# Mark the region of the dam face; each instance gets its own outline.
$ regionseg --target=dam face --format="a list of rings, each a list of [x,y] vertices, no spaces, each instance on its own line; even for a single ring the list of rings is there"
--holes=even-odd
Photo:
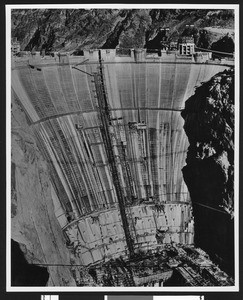
[[[83,56],[75,57],[62,55],[58,57],[29,57],[12,63],[12,96],[20,102],[38,141],[38,145],[49,164],[55,213],[66,238],[68,246],[79,258],[81,264],[88,265],[122,256],[126,258],[139,251],[154,250],[162,244],[178,243],[192,245],[194,241],[193,214],[189,194],[183,178],[181,170],[185,164],[188,141],[183,128],[183,120],[180,114],[185,102],[194,92],[195,87],[208,80],[218,72],[225,70],[228,66],[212,63],[197,63],[190,58],[172,53],[153,54],[147,55],[145,49],[120,54],[114,50],[85,50]]]

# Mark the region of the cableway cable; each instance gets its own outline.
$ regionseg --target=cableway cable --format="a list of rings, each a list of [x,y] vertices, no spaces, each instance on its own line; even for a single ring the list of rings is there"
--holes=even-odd
[[[212,210],[217,211],[221,213],[223,213],[228,215],[230,214],[225,211],[219,210],[215,208],[196,202],[193,202],[193,204],[196,204],[200,206],[205,207]]]
[[[234,53],[228,52],[223,52],[210,49],[201,48],[199,47],[194,47],[197,49],[202,50],[206,50],[207,51],[216,53],[229,55],[234,56]]]

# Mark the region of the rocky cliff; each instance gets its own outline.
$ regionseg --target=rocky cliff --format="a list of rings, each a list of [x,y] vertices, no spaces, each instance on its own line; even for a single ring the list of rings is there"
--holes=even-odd
[[[47,164],[40,153],[27,119],[13,92],[12,93],[12,151],[11,174],[12,178],[11,183],[11,225],[12,239],[16,242],[12,242],[12,284],[16,286],[46,284],[50,286],[74,286],[75,282],[70,272],[70,268],[59,266],[51,266],[46,269],[32,266],[38,264],[70,264],[70,259],[61,230],[54,213],[54,207],[52,199],[48,168]],[[39,278],[37,283],[33,277]],[[23,256],[19,250],[24,253],[24,258]]]
[[[234,205],[234,70],[229,70],[217,74],[209,81],[196,89],[195,94],[187,100],[182,115],[185,121],[184,128],[189,140],[190,145],[188,150],[186,162],[187,164],[183,169],[183,173],[185,181],[189,189],[193,204],[193,208],[195,220],[195,244],[201,247],[205,250],[224,268],[231,273],[233,272],[233,247],[234,233],[233,229]]]
[[[234,22],[234,15],[233,10],[206,10],[202,9],[198,10],[186,9],[152,9],[92,9],[88,10],[82,9],[16,9],[12,11],[12,36],[17,37],[21,44],[21,50],[31,50],[34,48],[37,50],[45,49],[46,51],[63,50],[71,51],[80,48],[113,48],[120,47],[128,48],[159,47],[158,43],[149,43],[154,40],[159,33],[159,28],[168,28],[168,38],[177,40],[180,35],[193,35],[196,43],[200,47],[210,47],[213,42],[215,42],[227,33],[233,34]],[[194,25],[194,28],[186,28],[186,25]]]

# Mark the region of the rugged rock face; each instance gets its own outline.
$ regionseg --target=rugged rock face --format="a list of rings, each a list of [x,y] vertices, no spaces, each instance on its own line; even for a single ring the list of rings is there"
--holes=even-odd
[[[234,51],[234,42],[231,36],[229,34],[221,38],[217,41],[212,44],[211,49],[214,50],[221,52],[223,52],[228,53],[226,52],[233,53]],[[215,52],[213,57],[217,57],[217,52]]]
[[[214,76],[209,82],[205,83],[197,89],[194,95],[187,100],[182,116],[185,121],[184,127],[190,143],[186,161],[187,165],[183,169],[183,173],[185,181],[188,187],[192,198],[195,221],[195,244],[205,250],[226,270],[232,274],[233,272],[233,246],[234,234],[233,227],[234,205],[234,70],[228,70]]]
[[[200,41],[199,46],[205,46],[205,43],[200,38],[201,34],[207,35],[206,39],[209,41],[209,46],[224,35],[234,27],[234,17],[233,10],[201,10],[179,9],[175,10],[143,9],[93,9],[89,10],[81,9],[24,9],[18,10],[12,10],[12,36],[17,37],[21,44],[21,50],[31,50],[34,48],[37,50],[46,49],[46,51],[60,50],[61,49],[69,51],[80,48],[113,48],[117,47],[128,48],[142,48],[149,45],[148,42],[154,39],[158,33],[159,28],[169,28],[168,39],[177,39],[179,35],[192,34],[189,32],[185,32],[185,25],[190,24],[194,24],[193,34],[196,43]],[[206,27],[205,31],[200,31]],[[220,31],[216,28],[220,26]],[[216,29],[212,31],[212,27]]]
[[[12,285],[22,285],[39,285],[31,279],[34,268],[33,264],[70,264],[70,259],[61,230],[54,213],[54,208],[51,195],[51,189],[47,165],[43,159],[39,151],[25,115],[18,103],[13,91],[12,93],[13,97],[12,104],[12,152],[11,209],[11,225],[12,239],[17,242],[27,261],[30,265],[28,266],[21,255],[17,245],[13,242],[12,247],[12,254],[15,253],[16,257],[12,257]],[[47,275],[45,269],[42,277],[37,269],[35,276],[39,276],[43,279],[38,281],[44,284],[48,280],[47,285],[55,285],[74,286],[75,282],[70,272],[69,268],[60,266],[52,266],[48,268],[49,275]],[[23,272],[21,277],[19,272]]]

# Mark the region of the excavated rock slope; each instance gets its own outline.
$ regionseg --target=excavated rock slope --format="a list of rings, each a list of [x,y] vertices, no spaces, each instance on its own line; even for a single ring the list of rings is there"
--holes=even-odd
[[[104,48],[109,49],[118,47],[129,48],[143,48],[149,41],[154,39],[158,32],[159,28],[169,28],[168,37],[172,39],[176,39],[181,35],[193,35],[196,43],[199,42],[198,46],[205,46],[204,33],[207,32],[206,38],[209,45],[222,37],[222,32],[212,30],[219,27],[222,30],[226,30],[223,34],[230,32],[234,27],[234,15],[233,10],[177,9],[95,9],[88,10],[82,9],[14,9],[12,12],[12,36],[17,37],[21,44],[21,50],[31,50],[35,47],[36,50],[46,49],[47,51],[62,50],[71,51],[78,48]],[[194,24],[194,29],[190,32],[184,27],[188,24]],[[156,48],[160,45],[152,45]],[[200,30],[206,27],[205,31]],[[200,39],[201,33],[203,37]]]
[[[12,239],[19,243],[20,248],[29,264],[70,264],[70,259],[61,230],[54,213],[54,208],[51,196],[51,189],[48,171],[47,164],[43,159],[39,151],[32,134],[31,129],[28,124],[24,113],[14,98],[14,93],[12,93],[13,97],[12,104],[12,154],[11,207],[11,225]],[[48,286],[74,286],[75,282],[70,272],[70,268],[59,266],[48,267],[49,277]],[[14,285],[25,285],[32,281],[27,278],[27,282],[17,281],[24,277],[17,274],[12,274],[12,280]],[[22,274],[26,274],[25,270],[21,270]],[[19,261],[13,260],[17,265]],[[33,273],[28,276],[35,276]]]
[[[186,162],[187,164],[183,169],[183,173],[185,181],[189,189],[193,204],[193,208],[195,220],[195,244],[201,247],[205,250],[225,269],[231,273],[233,272],[233,235],[234,195],[234,71],[231,69],[217,74],[209,81],[198,88],[193,96],[187,100],[182,116],[185,121],[184,128],[189,140],[190,145],[188,150]]]

